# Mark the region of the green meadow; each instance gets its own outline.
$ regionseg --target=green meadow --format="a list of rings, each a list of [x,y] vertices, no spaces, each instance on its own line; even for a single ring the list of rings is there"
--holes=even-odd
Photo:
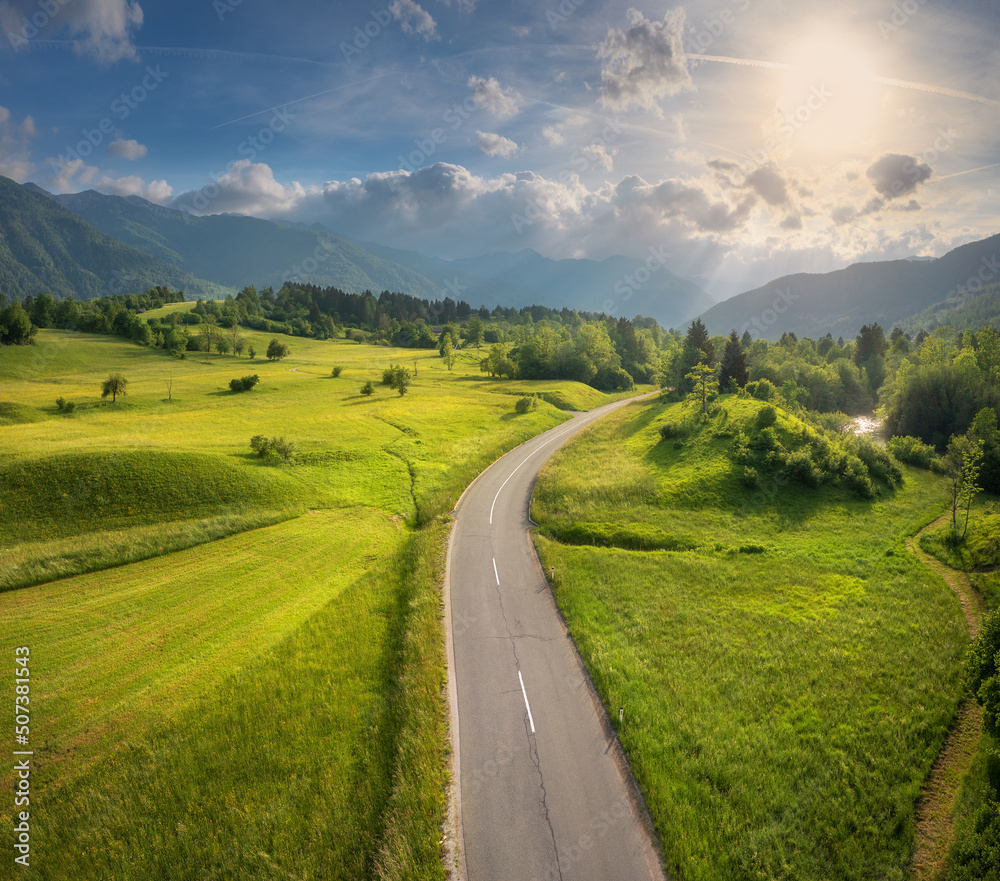
[[[619,735],[646,798],[672,877],[679,880],[907,878],[920,790],[953,722],[962,692],[962,658],[969,640],[958,600],[945,583],[905,551],[904,539],[942,513],[947,499],[942,478],[909,468],[895,490],[880,482],[877,497],[865,501],[834,482],[813,488],[764,474],[757,489],[748,489],[730,451],[739,428],[749,430],[761,402],[725,396],[716,415],[704,424],[693,420],[689,405],[640,402],[623,408],[592,427],[548,462],[536,486],[531,516],[542,525],[536,540],[546,569],[555,567],[554,592],[606,707],[626,709]],[[665,422],[685,422],[694,426],[683,438],[664,440],[658,428]],[[804,429],[780,410],[777,428],[788,435]]]
[[[497,382],[482,376],[474,353],[462,353],[451,372],[436,353],[288,337],[290,356],[278,362],[190,352],[182,359],[109,337],[43,329],[35,346],[0,348],[0,650],[12,661],[18,645],[31,649],[31,873],[41,879],[444,878],[441,839],[447,778],[444,646],[439,591],[448,512],[468,482],[506,449],[609,397],[571,382]],[[297,446],[294,465],[268,465],[249,449],[254,435],[286,438]],[[397,362],[416,372],[404,397],[380,384],[382,371]],[[116,370],[129,380],[125,398],[101,400],[101,383]],[[233,394],[228,381],[252,373],[261,379],[253,391]],[[539,407],[516,415],[513,404],[525,393],[540,395]],[[263,353],[271,335],[247,333],[247,343]],[[13,824],[13,804],[0,801],[0,824]],[[6,770],[0,786],[12,793],[16,778]],[[367,379],[376,383],[374,396],[359,394]],[[56,406],[59,398],[75,405],[70,413]]]

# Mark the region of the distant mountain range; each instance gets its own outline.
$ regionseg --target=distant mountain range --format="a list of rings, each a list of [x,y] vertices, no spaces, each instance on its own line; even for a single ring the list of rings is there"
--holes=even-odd
[[[33,187],[20,185],[0,175],[0,292],[20,299],[44,291],[59,297],[89,298],[111,293],[123,293],[163,284],[201,296],[214,297],[225,295],[225,289],[104,234]]]
[[[376,244],[350,242],[317,225],[282,223],[238,215],[192,216],[178,210],[158,206],[139,197],[108,196],[94,191],[52,196],[31,183],[21,188],[61,206],[100,232],[155,259],[149,271],[169,263],[175,277],[184,272],[185,286],[157,280],[199,294],[205,283],[194,283],[189,276],[235,291],[247,285],[279,287],[288,279],[355,292],[390,290],[432,300],[464,300],[474,307],[545,305],[634,317],[638,312],[655,318],[665,326],[679,326],[715,302],[696,283],[675,277],[655,253],[643,258],[613,257],[600,262],[585,260],[551,260],[531,250],[450,261]],[[26,292],[52,288],[35,284],[11,290],[21,296]],[[69,296],[70,290],[63,284],[57,293]]]
[[[965,290],[980,290],[985,284],[1000,279],[1000,234],[961,246],[936,259],[922,260],[909,259],[852,265],[844,269],[824,274],[799,274],[782,277],[754,290],[738,295],[707,310],[700,316],[711,334],[749,330],[751,335],[774,339],[787,331],[816,338],[829,332],[834,337],[854,338],[863,325],[878,322],[886,329],[905,324],[916,314]]]
[[[581,259],[552,260],[528,249],[449,261],[383,245],[347,241],[321,226],[277,222],[237,215],[192,216],[139,198],[103,195],[94,191],[54,196],[32,184],[21,185],[0,176],[0,291],[20,298],[41,291],[84,299],[102,294],[138,292],[160,283],[200,297],[217,298],[248,285],[277,287],[291,279],[354,292],[390,290],[432,300],[464,300],[474,307],[542,305],[630,317],[640,314],[655,318],[662,326],[681,328],[699,314],[711,333],[750,330],[752,335],[774,338],[789,330],[801,336],[855,336],[862,325],[878,321],[887,329],[943,314],[984,285],[1000,281],[1000,235],[959,247],[938,259],[917,258],[855,265],[827,274],[791,274],[717,304],[697,282],[672,275],[664,258],[653,250],[639,258],[614,256],[601,261]]]

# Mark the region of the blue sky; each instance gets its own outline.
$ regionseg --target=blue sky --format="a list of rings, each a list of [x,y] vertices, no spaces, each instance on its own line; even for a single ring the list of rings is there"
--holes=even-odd
[[[1000,232],[1000,14],[994,0],[876,0],[836,3],[807,0],[699,0],[677,5],[650,2],[438,0],[345,3],[202,0],[167,3],[131,0],[0,0],[0,173],[63,193],[93,188],[201,213],[235,212],[325,225],[346,236],[451,258],[531,247],[553,258],[665,252],[675,273],[704,279],[720,295],[793,271],[828,271],[858,261],[943,253],[956,245]]]

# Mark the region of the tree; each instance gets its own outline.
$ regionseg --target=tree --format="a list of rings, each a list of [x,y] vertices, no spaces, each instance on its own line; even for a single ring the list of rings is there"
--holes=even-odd
[[[364,383],[359,392],[364,396],[371,396],[374,392],[374,384],[369,380]]]
[[[220,334],[217,317],[213,314],[207,314],[204,319],[202,329],[202,347],[204,351],[211,352]]]
[[[966,535],[972,500],[981,490],[978,481],[983,454],[982,443],[968,435],[952,436],[943,460],[950,480],[952,534],[957,542],[963,542]],[[957,517],[961,506],[966,510],[961,536],[958,535]]]
[[[734,328],[728,339],[722,356],[719,383],[721,388],[728,389],[731,382],[741,388],[747,383],[749,376],[745,355],[742,344]]]
[[[885,380],[886,372],[884,359],[889,348],[889,344],[885,337],[883,328],[879,323],[862,326],[857,338],[853,354],[854,363],[860,368],[864,369],[868,377],[872,393],[876,393]]]
[[[456,359],[454,352],[454,347],[450,336],[443,334],[440,350],[441,357],[443,358],[449,371],[451,371]]]
[[[219,354],[227,354],[230,350],[230,343],[226,338],[220,335],[216,338],[215,345],[216,349]]]
[[[707,403],[718,393],[719,385],[715,367],[704,364],[696,364],[686,377],[692,384],[692,390],[687,397],[688,401],[700,403],[703,415],[707,415]]]
[[[14,300],[0,311],[0,345],[25,345],[31,342],[38,329],[31,321],[27,312],[19,301]]]
[[[272,338],[269,343],[267,348],[266,355],[269,360],[280,360],[290,354],[290,350],[288,346],[282,343],[276,338]]]
[[[240,355],[244,349],[245,341],[240,327],[238,321],[234,318],[227,333],[227,338],[231,349],[236,356]]]
[[[409,368],[405,367],[401,365],[393,365],[383,372],[383,383],[388,385],[393,389],[398,391],[401,397],[407,393],[412,380]]]
[[[478,356],[480,347],[484,340],[485,331],[485,327],[479,315],[470,317],[466,323],[466,342],[476,347]]]
[[[110,394],[115,404],[116,398],[120,395],[124,397],[127,393],[128,380],[121,373],[112,373],[102,385],[102,398],[106,398]]]
[[[685,348],[692,348],[700,350],[703,356],[698,360],[710,365],[714,362],[714,348],[708,333],[706,327],[699,317],[693,320],[687,332],[685,339]]]

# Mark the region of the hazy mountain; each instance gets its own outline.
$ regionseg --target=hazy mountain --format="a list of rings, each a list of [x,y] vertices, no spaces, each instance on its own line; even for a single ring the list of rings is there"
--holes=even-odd
[[[280,287],[286,280],[294,279],[353,292],[390,290],[437,300],[444,296],[438,287],[416,272],[383,259],[368,251],[325,230],[237,215],[224,214],[195,217],[179,210],[162,207],[136,196],[122,197],[105,195],[93,191],[55,196],[55,200],[103,232],[187,271],[237,289],[248,285]]]
[[[58,297],[86,299],[104,294],[140,292],[152,286],[162,284],[194,294],[215,297],[224,295],[226,290],[108,236],[62,206],[36,187],[21,185],[0,175],[0,292],[20,299],[43,291]]]
[[[775,339],[786,331],[816,338],[829,332],[835,337],[854,338],[863,325],[878,321],[887,329],[902,323],[919,312],[960,292],[1000,278],[1000,235],[961,246],[934,260],[903,260],[855,264],[842,270],[824,274],[798,274],[783,277],[712,307],[701,315],[710,333],[726,333],[735,328],[739,333],[748,328],[752,335]]]
[[[659,255],[651,253],[640,259],[616,255],[601,261],[578,259],[553,260],[528,249],[514,253],[500,252],[450,261],[366,243],[366,248],[412,268],[435,281],[454,298],[462,298],[474,305],[481,303],[519,307],[533,304],[612,314],[631,318],[638,314],[655,318],[664,327],[679,326],[713,304],[714,300],[694,282],[673,276]]]

